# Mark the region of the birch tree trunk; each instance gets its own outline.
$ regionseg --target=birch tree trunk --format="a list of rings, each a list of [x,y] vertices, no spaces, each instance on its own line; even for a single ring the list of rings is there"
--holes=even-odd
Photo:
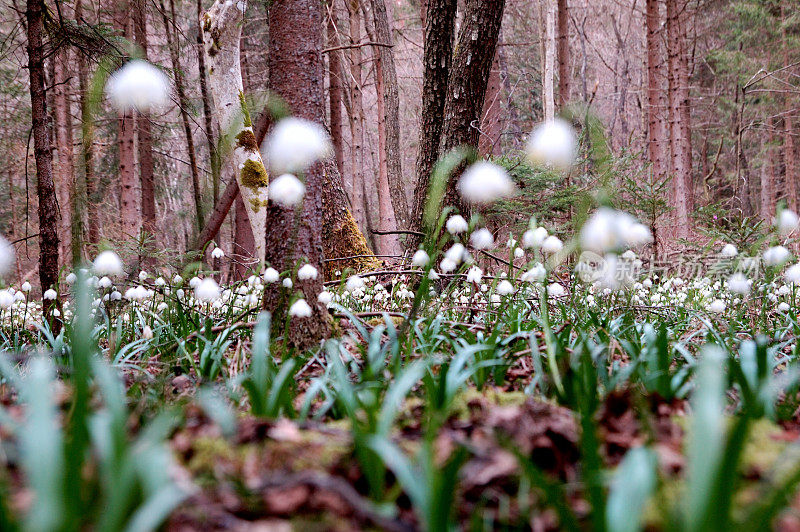
[[[235,175],[248,215],[256,247],[256,258],[261,262],[264,258],[266,212],[268,194],[268,178],[253,131],[253,127],[245,100],[240,63],[240,40],[245,2],[241,0],[235,3],[222,0],[216,0],[210,10],[203,15],[202,25],[210,85],[220,129],[220,160],[222,168],[227,168],[231,175]]]
[[[554,85],[555,51],[555,11],[556,7],[555,0],[545,0],[545,29],[544,52],[543,77],[543,104],[544,118],[545,122],[553,121],[555,116]]]

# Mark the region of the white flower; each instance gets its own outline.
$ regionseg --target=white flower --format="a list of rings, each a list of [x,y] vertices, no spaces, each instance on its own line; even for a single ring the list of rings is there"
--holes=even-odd
[[[520,278],[522,281],[529,282],[542,282],[546,277],[546,271],[544,267],[541,263],[536,263],[531,269],[521,275]]]
[[[783,312],[787,312],[790,310],[790,306],[789,304],[785,302],[781,302],[777,307],[778,311]]]
[[[623,235],[623,239],[626,244],[631,247],[638,248],[652,242],[653,238],[650,229],[643,224],[638,222],[626,227]]]
[[[428,275],[428,279],[432,281],[435,281],[440,279],[440,277],[438,273],[432,269],[431,268]]]
[[[183,278],[178,274],[177,274],[173,277],[172,281],[175,285],[179,285],[183,282]]]
[[[539,248],[548,236],[548,231],[543,227],[538,227],[535,229],[526,231],[523,235],[523,246],[527,249]]]
[[[11,270],[15,262],[15,254],[13,245],[9,243],[6,239],[0,237],[0,275],[7,273]]]
[[[499,282],[496,288],[496,292],[501,295],[504,296],[508,295],[514,292],[514,286],[507,280],[503,280]]]
[[[722,247],[720,254],[723,257],[734,257],[738,254],[738,250],[736,246],[729,243]]]
[[[483,271],[477,266],[472,266],[467,272],[467,282],[478,284],[480,283],[483,275]]]
[[[561,284],[557,283],[551,283],[547,288],[549,298],[558,299],[566,296],[566,290]]]
[[[800,264],[796,264],[789,267],[784,274],[785,279],[790,283],[795,284],[800,284]]]
[[[783,209],[776,218],[774,222],[779,232],[783,236],[788,236],[800,227],[800,219],[796,213],[788,209]]]
[[[118,291],[114,290],[109,296],[110,300],[113,301],[120,301],[122,298],[122,294]]]
[[[581,245],[584,250],[593,251],[600,254],[626,247],[638,247],[650,241],[652,237],[648,228],[642,224],[638,223],[633,217],[626,213],[605,207],[601,207],[594,212],[581,229],[580,236]]]
[[[363,289],[365,286],[364,280],[360,277],[356,275],[354,275],[347,279],[346,285],[346,289],[350,292],[352,292],[358,289]]]
[[[154,333],[149,325],[145,325],[142,330],[142,338],[149,340],[153,338],[154,337]]]
[[[103,289],[107,289],[112,287],[112,281],[107,276],[103,276],[98,282],[98,286]]]
[[[66,283],[70,285],[74,284],[77,279],[77,278],[76,274],[71,272],[66,276],[65,281]]]
[[[542,243],[542,251],[548,254],[552,254],[560,252],[563,248],[563,244],[560,239],[555,236],[551,235],[546,238]]]
[[[0,308],[5,309],[9,309],[13,306],[14,302],[14,297],[9,290],[0,290]]]
[[[143,271],[140,271],[138,275],[139,281],[142,282],[143,282],[149,277],[147,272]]]
[[[123,265],[118,255],[112,251],[104,251],[96,257],[93,263],[94,272],[98,275],[117,276],[124,274]]]
[[[197,300],[206,303],[212,303],[220,298],[220,289],[216,281],[211,278],[205,278],[195,288],[195,296]]]
[[[32,286],[29,281],[25,281],[21,286],[21,290],[26,293],[31,291],[32,287]]]
[[[270,167],[275,174],[303,172],[318,160],[328,158],[332,153],[332,146],[329,136],[323,127],[316,123],[295,117],[289,117],[281,120],[275,125],[266,142],[266,152]],[[272,195],[272,183],[269,190]]]
[[[636,259],[636,253],[629,249],[622,254],[621,257],[622,258],[626,260],[631,261]]]
[[[293,286],[293,281],[289,278],[284,278],[282,282],[282,286],[288,289],[291,289]]]
[[[460,194],[468,203],[481,204],[489,203],[510,196],[514,193],[515,188],[514,184],[502,167],[486,161],[481,161],[473,164],[464,172],[457,185]]]
[[[271,267],[269,267],[263,272],[262,277],[265,282],[270,283],[274,283],[278,281],[280,277],[280,275],[278,271]]]
[[[327,305],[331,302],[333,298],[333,294],[328,291],[324,290],[319,293],[318,297],[318,301],[323,304]]]
[[[297,299],[291,306],[289,310],[289,315],[293,317],[302,318],[306,318],[312,316],[312,310],[308,303],[307,303],[305,299]]]
[[[297,276],[299,280],[317,279],[318,275],[318,271],[315,267],[310,264],[306,264],[298,270]]]
[[[521,248],[515,248],[514,250],[514,254],[515,258],[521,258],[523,257],[525,253],[523,249]]]
[[[113,106],[120,112],[125,112],[136,110],[143,112],[161,109],[169,103],[170,82],[167,76],[158,68],[143,60],[132,60],[111,75],[106,85],[106,92]]]
[[[420,249],[415,252],[412,259],[412,266],[421,267],[425,267],[429,263],[430,259],[428,255],[424,250]]]
[[[212,251],[211,253],[211,257],[215,259],[219,259],[224,257],[225,255],[224,251],[220,248],[219,247],[215,247]]]
[[[49,289],[44,292],[43,297],[44,300],[55,300],[57,297],[57,292],[53,289]]]
[[[458,267],[458,264],[454,261],[446,257],[440,262],[440,270],[444,273],[450,273]],[[430,271],[433,272],[433,270]]]
[[[774,246],[765,251],[763,255],[764,262],[768,266],[779,266],[788,261],[791,255],[788,249],[783,246]]]
[[[537,164],[564,170],[572,165],[576,156],[577,138],[571,125],[562,119],[557,119],[539,124],[533,131],[526,146],[526,151],[530,160]]]
[[[707,308],[709,312],[720,314],[724,312],[726,308],[725,302],[720,299],[716,299],[709,304]]]
[[[189,286],[192,288],[196,288],[201,283],[201,279],[195,276],[196,277],[192,277],[189,281]]]
[[[305,186],[296,176],[286,173],[278,177],[271,182],[269,186],[269,196],[271,200],[285,208],[293,208],[300,203],[304,196],[306,190]]]
[[[750,282],[742,273],[736,273],[729,277],[728,282],[728,290],[733,293],[741,295],[747,295],[750,291]]]
[[[462,233],[468,230],[468,224],[466,220],[460,215],[454,215],[449,218],[446,223],[446,229],[449,233],[453,235],[457,234]]]
[[[457,265],[459,265],[463,261],[466,251],[463,245],[459,243],[454,243],[445,253],[445,258],[448,259]]]
[[[155,286],[159,287],[163,287],[166,285],[166,281],[161,277],[160,276],[156,278],[154,282]]]
[[[491,248],[494,244],[494,239],[492,234],[487,228],[482,228],[472,233],[470,240],[471,243],[474,248],[479,250]]]

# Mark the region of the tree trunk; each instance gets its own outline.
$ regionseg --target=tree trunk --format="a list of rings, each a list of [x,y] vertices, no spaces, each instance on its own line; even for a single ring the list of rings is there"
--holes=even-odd
[[[234,243],[232,251],[235,257],[232,257],[234,266],[234,274],[237,280],[244,279],[250,270],[252,270],[252,262],[255,249],[255,243],[253,234],[250,226],[246,208],[243,200],[241,194],[237,194],[235,202],[234,223]]]
[[[681,239],[689,236],[692,201],[691,145],[690,130],[687,124],[690,120],[689,111],[689,94],[688,55],[686,51],[686,3],[681,0],[666,0],[667,18],[669,87],[668,91],[672,181],[671,192],[671,204],[674,216],[675,235]]]
[[[424,13],[425,25],[424,52],[423,65],[424,65],[422,103],[420,123],[419,145],[416,163],[417,182],[414,195],[413,210],[409,220],[411,230],[420,231],[422,224],[422,217],[429,186],[431,173],[438,158],[453,51],[454,30],[457,5],[457,0],[426,0]],[[409,239],[408,243],[416,247],[415,239]]]
[[[89,90],[89,76],[87,60],[84,54],[78,54],[78,75],[80,95],[81,119],[81,154],[83,169],[83,185],[80,189],[81,195],[81,201],[76,202],[76,206],[86,205],[86,218],[88,229],[88,243],[92,246],[96,246],[99,242],[99,228],[96,204],[96,186],[94,168],[94,125],[92,115],[90,111]],[[75,10],[76,20],[82,20],[82,14],[83,0],[77,0]],[[77,217],[79,224],[73,224],[73,234],[82,232],[83,216]]]
[[[77,257],[71,254],[72,240],[72,199],[75,189],[74,155],[71,106],[71,75],[68,71],[70,67],[70,56],[68,47],[61,47],[56,52],[53,59],[54,67],[54,77],[53,81],[54,103],[55,135],[58,158],[56,189],[58,199],[60,220],[59,235],[61,246],[60,254],[65,262],[71,256],[73,264],[78,264],[80,260],[80,250],[79,245]]]
[[[271,90],[284,99],[295,116],[319,123],[324,123],[322,43],[322,6],[318,0],[274,0],[269,9],[269,68]],[[301,259],[323,271],[323,201],[325,173],[323,163],[316,163],[305,174],[306,193],[302,205],[295,209],[286,209],[273,202],[269,202],[267,213],[266,262],[281,272],[296,272]],[[311,318],[291,319],[287,343],[302,347],[314,345],[329,332],[330,326],[327,310],[317,299],[322,287],[322,276],[296,283],[295,289],[300,291],[313,310]],[[267,286],[264,298],[264,308],[272,313],[275,325],[280,328],[285,322],[294,293],[276,284]]]
[[[400,133],[399,102],[398,82],[394,58],[393,48],[379,46],[372,49],[380,59],[380,68],[376,71],[382,74],[383,82],[383,90],[379,92],[385,101],[385,124],[386,150],[388,185],[395,217],[398,225],[404,228],[408,227],[409,208],[405,191],[401,162]],[[386,44],[394,44],[392,28],[385,0],[371,0],[374,20],[374,41]]]
[[[545,29],[543,67],[543,104],[544,118],[545,122],[550,122],[554,120],[555,114],[554,87],[555,49],[556,42],[555,31],[555,20],[556,0],[545,0],[545,6],[544,21]]]
[[[328,53],[329,101],[330,112],[329,119],[329,125],[337,169],[341,176],[344,172],[343,165],[344,161],[343,134],[342,99],[342,68],[340,51],[336,50]],[[341,45],[338,37],[338,23],[334,1],[329,0],[328,5],[327,30],[327,46],[332,49]]]
[[[203,29],[205,50],[210,82],[220,129],[220,161],[230,174],[236,176],[250,223],[256,247],[256,258],[263,261],[264,253],[266,213],[264,207],[267,203],[268,179],[258,147],[244,96],[240,62],[240,41],[243,12],[239,7],[243,2],[235,3],[217,0],[209,11],[203,15]]]
[[[211,164],[213,203],[215,207],[219,199],[220,187],[220,165],[218,151],[215,139],[215,134],[211,108],[211,98],[208,90],[207,73],[205,62],[205,54],[203,50],[203,29],[200,21],[202,16],[202,0],[197,0],[196,7],[196,12],[198,25],[197,32],[197,49],[198,59],[199,81],[203,110],[205,133]]]
[[[766,146],[762,146],[762,172],[760,194],[760,206],[761,216],[767,226],[771,223],[775,213],[775,160],[774,137],[773,130],[775,123],[770,118],[767,122],[767,129],[768,129]]]
[[[354,217],[362,230],[366,229],[366,201],[363,193],[364,171],[364,127],[362,61],[362,50],[360,46],[361,36],[359,5],[359,0],[345,0],[348,13],[350,43],[352,47],[349,51],[350,75],[348,79],[350,83],[351,161],[352,171],[350,193]]]
[[[395,175],[393,180],[395,187],[400,186],[399,190],[395,189],[393,194],[389,177],[390,165],[395,173],[400,171],[399,152],[399,100],[397,96],[396,75],[394,77],[394,88],[390,89],[388,79],[392,77],[384,63],[387,57],[382,52],[390,49],[374,45],[372,50],[375,67],[376,92],[378,127],[378,179],[377,188],[379,219],[378,228],[381,232],[385,231],[392,232],[398,230],[398,220],[393,199],[399,194],[404,202],[401,175]],[[370,17],[374,14],[374,23],[379,21],[378,15],[371,12],[368,7],[362,4],[365,26],[370,42],[390,43],[391,35],[386,27],[386,35],[378,36],[377,29]],[[400,253],[400,244],[397,233],[376,236],[379,255],[396,255]],[[389,130],[393,131],[393,147],[389,148]],[[381,3],[381,0],[373,0],[373,11],[375,3]],[[389,92],[393,92],[394,100],[388,96]],[[392,60],[391,67],[394,74],[394,64]],[[388,25],[389,20],[383,20]],[[388,111],[393,106],[393,112]]]
[[[558,65],[559,87],[559,107],[562,111],[570,100],[570,57],[569,34],[569,15],[568,0],[557,0],[557,51]]]
[[[196,158],[196,154],[191,126],[187,108],[188,104],[184,86],[183,73],[181,65],[178,39],[179,35],[175,30],[176,20],[174,4],[174,0],[170,0],[170,13],[172,20],[168,17],[163,0],[159,0],[163,21],[165,28],[165,33],[174,75],[175,87],[178,98],[178,102],[189,159],[196,218],[196,226],[199,234],[204,225],[204,218],[202,204],[202,191]],[[236,47],[238,51],[238,41]]]
[[[489,74],[495,53],[506,0],[468,0],[448,87],[441,144],[439,151],[440,157],[459,146],[469,146],[477,149],[479,132],[474,125],[479,119],[486,93]],[[456,176],[452,177],[448,185],[444,205],[456,206],[462,213],[468,213],[467,207],[461,200],[456,190]]]
[[[32,130],[37,177],[38,215],[39,221],[39,275],[42,292],[57,284],[59,263],[58,210],[53,174],[51,145],[47,125],[47,108],[45,91],[43,41],[43,18],[45,7],[43,0],[27,0],[26,10],[27,28],[27,46],[31,104]],[[52,328],[57,332],[58,326],[51,313],[57,301],[43,300],[44,313]]]
[[[793,115],[795,111],[788,93],[783,97],[784,105],[784,122],[783,151],[785,170],[784,184],[788,207],[797,213],[800,209],[800,183],[798,183],[797,164],[794,137],[794,124]],[[791,15],[791,9],[787,14],[786,2],[782,1],[780,5],[782,26],[782,45],[784,68],[789,68],[790,64],[789,49],[785,27],[786,18]]]
[[[141,193],[142,230],[146,233],[146,237],[151,244],[156,244],[157,238],[155,193],[154,172],[154,163],[150,117],[150,113],[137,113],[137,126],[139,165]],[[135,39],[142,52],[144,59],[148,59],[147,18],[147,3],[143,0],[137,0],[134,9],[134,17]],[[150,245],[148,249],[140,259],[143,264],[150,265],[154,264],[154,256],[149,252],[154,250],[155,245]]]
[[[646,16],[647,34],[646,38],[647,58],[647,71],[648,85],[647,89],[648,153],[654,183],[661,183],[667,178],[669,170],[669,163],[667,154],[669,138],[665,116],[667,109],[662,39],[662,18],[660,12],[658,0],[646,0]],[[656,227],[658,235],[669,233],[666,227]],[[656,243],[663,247],[664,241]]]
[[[500,73],[500,46],[498,45],[489,76],[482,113],[479,142],[479,154],[483,157],[502,155],[501,136],[503,130],[502,123],[502,112],[500,102],[502,85]]]

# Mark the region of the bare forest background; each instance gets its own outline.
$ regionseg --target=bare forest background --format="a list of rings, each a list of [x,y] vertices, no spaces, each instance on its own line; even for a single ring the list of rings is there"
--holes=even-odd
[[[379,256],[398,256],[410,240],[401,232],[418,228],[425,160],[420,132],[442,116],[431,112],[423,90],[427,13],[446,14],[448,4],[454,8],[454,35],[460,35],[477,8],[481,20],[503,16],[478,120],[469,123],[470,135],[477,134],[479,154],[505,165],[517,182],[521,194],[488,212],[490,227],[501,234],[526,224],[531,214],[545,219],[558,232],[576,227],[575,205],[594,201],[597,187],[651,224],[661,250],[678,237],[701,241],[708,231],[749,220],[771,220],[780,201],[797,211],[800,194],[798,151],[799,2],[792,0],[713,1],[665,0],[517,0],[497,1],[331,0],[323,6],[325,116],[350,209],[370,248]],[[43,54],[48,127],[52,141],[53,178],[58,206],[59,266],[65,267],[94,256],[96,249],[111,245],[126,252],[128,260],[175,262],[194,247],[233,178],[217,162],[218,126],[204,65],[201,19],[210,2],[169,0],[96,1],[45,1]],[[36,167],[34,156],[26,6],[14,0],[0,3],[0,184],[0,230],[17,248],[16,279],[36,278],[39,228]],[[292,28],[269,27],[269,1],[248,2],[240,43],[243,86],[258,140],[263,139],[270,108],[269,32],[292,33]],[[172,104],[160,113],[120,115],[102,100],[104,75],[128,57],[143,57],[165,69],[173,83]],[[581,133],[580,162],[566,175],[530,168],[521,154],[528,132],[551,112],[571,119]],[[243,276],[254,245],[243,201],[238,198],[213,241],[231,256],[240,256],[223,275]],[[474,101],[468,85],[454,100]],[[460,39],[446,55],[458,62]]]

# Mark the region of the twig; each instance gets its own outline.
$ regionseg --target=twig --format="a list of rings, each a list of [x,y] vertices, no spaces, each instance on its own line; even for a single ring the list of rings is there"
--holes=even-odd
[[[387,47],[391,49],[395,45],[391,44],[372,42],[366,42],[364,43],[353,44],[347,45],[343,45],[335,47],[323,49],[321,52],[323,54],[341,50],[359,48],[369,46]]]

